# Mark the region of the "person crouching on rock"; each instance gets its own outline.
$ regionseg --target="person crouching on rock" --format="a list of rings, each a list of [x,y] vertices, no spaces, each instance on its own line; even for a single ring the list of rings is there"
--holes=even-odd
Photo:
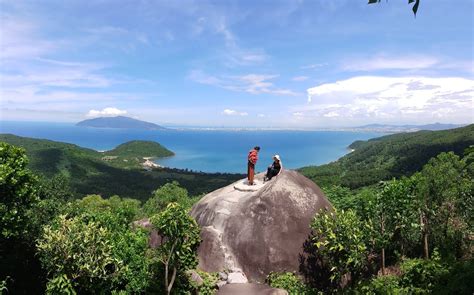
[[[271,180],[273,177],[278,175],[282,169],[282,163],[279,155],[275,155],[274,154],[273,159],[274,162],[268,167],[267,172],[264,178],[264,181]]]
[[[248,157],[248,169],[247,173],[248,179],[248,184],[250,185],[254,185],[254,181],[255,167],[256,164],[258,159],[258,152],[260,151],[260,147],[258,146],[256,146],[249,152]]]

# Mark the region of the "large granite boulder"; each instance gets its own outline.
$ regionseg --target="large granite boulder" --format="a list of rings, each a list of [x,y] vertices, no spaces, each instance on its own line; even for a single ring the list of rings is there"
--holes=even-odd
[[[246,180],[242,180],[208,194],[192,207],[191,214],[200,226],[202,242],[198,251],[200,269],[210,272],[220,271],[243,272],[251,282],[263,282],[270,271],[299,271],[299,255],[303,253],[302,247],[310,232],[309,225],[316,212],[322,209],[330,209],[331,205],[317,185],[313,182],[295,171],[285,170],[269,182],[263,183],[263,173],[256,176],[257,185],[253,186],[246,185]]]

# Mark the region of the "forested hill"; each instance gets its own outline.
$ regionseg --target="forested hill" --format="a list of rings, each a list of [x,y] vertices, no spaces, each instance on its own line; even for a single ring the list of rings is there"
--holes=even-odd
[[[49,178],[59,175],[63,176],[69,183],[71,188],[78,197],[90,194],[99,194],[105,197],[116,195],[144,200],[149,198],[153,190],[166,183],[176,180],[193,195],[199,194],[211,191],[238,179],[242,175],[216,174],[207,174],[166,168],[154,169],[146,172],[141,165],[144,161],[143,157],[162,157],[174,154],[158,143],[147,141],[133,141],[122,144],[112,150],[103,153],[90,149],[80,147],[76,145],[48,140],[23,137],[7,134],[0,134],[0,141],[8,143],[25,149],[30,162],[28,167],[35,172]]]
[[[460,128],[440,131],[423,131],[390,135],[372,139],[367,141],[356,141],[348,147],[355,150],[334,162],[325,165],[304,167],[300,169],[303,174],[322,186],[337,184],[353,188],[357,188],[404,175],[409,175],[421,169],[428,160],[442,152],[452,151],[461,156],[465,149],[474,143],[474,124]]]
[[[109,151],[103,153],[110,156],[125,157],[141,157],[139,158],[148,157],[164,157],[173,156],[175,153],[167,149],[158,143],[157,142],[149,141],[134,140],[122,144]]]

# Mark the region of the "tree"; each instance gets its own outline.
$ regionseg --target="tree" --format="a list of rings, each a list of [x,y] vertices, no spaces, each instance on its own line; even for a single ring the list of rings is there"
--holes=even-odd
[[[420,1],[421,0],[408,0],[408,4],[415,3],[412,8],[414,14],[416,17],[416,13],[417,13]],[[372,4],[381,2],[381,0],[369,0],[368,3],[368,4]]]
[[[466,163],[452,152],[439,154],[437,157],[431,159],[423,168],[419,175],[418,190],[419,197],[422,201],[421,212],[421,219],[423,231],[423,246],[425,259],[429,257],[429,250],[430,244],[439,248],[442,254],[452,253],[457,252],[456,256],[460,256],[465,242],[468,238],[469,221],[473,219],[472,206],[469,206],[473,201],[474,196],[472,178],[468,171]]]
[[[151,217],[151,222],[162,238],[162,243],[157,249],[157,256],[164,268],[164,280],[166,293],[170,294],[177,276],[184,273],[184,271],[197,267],[197,258],[196,251],[200,241],[200,230],[195,220],[188,214],[186,209],[181,205],[177,203],[169,203],[165,210]]]
[[[22,237],[26,232],[28,220],[26,217],[27,212],[38,200],[36,193],[36,188],[37,178],[26,168],[28,160],[23,149],[1,142],[0,143],[0,225],[1,230],[0,237],[5,239]]]
[[[0,142],[0,262],[0,281],[4,287],[14,292],[22,292],[26,293],[37,292],[41,292],[41,283],[42,275],[40,266],[34,252],[35,231],[31,231],[31,222],[29,213],[33,207],[37,205],[39,200],[37,192],[38,187],[37,177],[30,172],[27,168],[28,160],[23,149],[6,143]]]
[[[62,214],[53,225],[49,225],[45,227],[43,236],[38,241],[37,246],[39,255],[43,266],[47,271],[50,278],[47,288],[51,290],[56,290],[57,288],[54,284],[61,283],[83,292],[93,292],[97,289],[103,291],[112,290],[112,280],[121,270],[123,266],[122,262],[113,256],[113,246],[110,238],[111,232],[96,222],[85,222],[79,217],[68,218]]]
[[[94,293],[101,292],[106,293],[123,291],[129,294],[139,293],[149,286],[151,278],[151,258],[146,255],[148,250],[148,233],[141,229],[132,229],[130,225],[139,214],[140,202],[136,200],[122,199],[116,195],[108,199],[103,199],[97,195],[89,195],[80,200],[69,203],[64,211],[68,215],[61,215],[52,224],[45,227],[42,236],[38,241],[38,250],[44,268],[48,271],[49,279],[47,287],[52,293],[56,293],[63,288],[72,288],[72,290],[84,293]]]
[[[28,233],[31,238],[32,244],[39,237],[41,236],[44,225],[50,222],[67,209],[67,202],[73,199],[73,194],[70,190],[70,187],[68,179],[62,175],[59,174],[51,178],[40,177],[37,188],[37,195],[39,199],[27,212],[27,216],[29,220],[28,225]]]
[[[377,231],[378,246],[381,251],[381,263],[382,273],[385,274],[386,247],[390,247],[392,251],[396,251],[404,255],[413,249],[411,249],[419,240],[419,225],[418,221],[419,203],[415,194],[416,180],[413,178],[404,177],[398,180],[393,180],[385,183],[381,191],[376,198],[373,218]]]
[[[324,289],[328,291],[342,288],[347,281],[350,284],[365,276],[369,272],[370,266],[370,262],[369,257],[372,251],[370,240],[370,235],[373,231],[370,224],[361,221],[353,210],[342,211],[336,210],[332,212],[322,211],[316,215],[311,223],[312,234],[310,238],[310,242],[318,261],[314,261],[319,265],[319,270],[323,273],[327,273],[331,284],[327,285],[322,281],[313,280],[314,287],[320,290]],[[316,274],[313,270],[309,275]]]
[[[192,199],[190,198],[186,189],[181,187],[177,181],[173,181],[162,186],[153,192],[153,196],[144,204],[144,210],[147,215],[151,216],[160,212],[170,203],[173,202],[179,203],[185,207],[190,207],[192,204]]]

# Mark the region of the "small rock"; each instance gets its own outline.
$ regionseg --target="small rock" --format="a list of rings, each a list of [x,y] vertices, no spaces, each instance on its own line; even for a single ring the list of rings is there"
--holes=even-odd
[[[216,284],[219,289],[220,289],[227,284],[227,281],[220,281]]]
[[[219,276],[220,280],[227,281],[228,275],[227,273],[223,272],[219,272]]]
[[[193,281],[198,285],[196,286],[201,286],[203,284],[203,280],[199,274],[194,270],[190,270],[186,272],[192,282]]]
[[[227,282],[229,284],[236,284],[248,283],[248,280],[244,273],[238,272],[228,273]]]

